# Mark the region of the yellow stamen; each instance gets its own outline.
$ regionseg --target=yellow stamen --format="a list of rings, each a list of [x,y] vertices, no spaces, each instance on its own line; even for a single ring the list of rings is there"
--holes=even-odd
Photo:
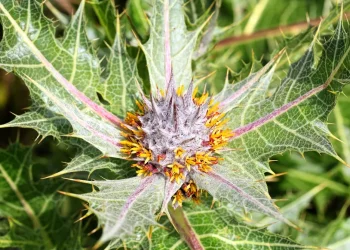
[[[214,129],[214,130],[210,135],[210,142],[211,148],[215,151],[225,146],[226,146],[230,139],[234,134],[230,129],[223,130],[219,129]]]
[[[191,197],[193,202],[198,205],[199,204],[201,203],[200,198],[200,192],[197,192],[196,194]]]
[[[147,165],[136,164],[132,164],[132,167],[135,167],[139,169],[139,170],[136,171],[137,175],[140,176],[151,176],[153,174],[150,170],[150,169],[145,166]]]
[[[184,85],[180,85],[180,88],[179,86],[176,92],[178,96],[182,96],[184,91]]]
[[[195,183],[191,180],[185,183],[184,182],[188,175],[187,175],[191,168],[196,168],[201,171],[206,173],[212,170],[213,166],[218,163],[221,159],[215,155],[215,152],[221,149],[227,145],[230,139],[234,135],[231,129],[225,129],[225,125],[230,121],[224,118],[226,114],[219,111],[219,104],[209,97],[209,93],[205,90],[200,94],[198,94],[198,87],[195,87],[192,94],[193,101],[198,106],[208,103],[208,109],[205,115],[206,119],[205,124],[209,131],[208,139],[203,142],[203,150],[190,155],[181,147],[177,147],[174,151],[174,155],[169,157],[174,157],[175,161],[161,170],[156,168],[151,161],[166,162],[167,154],[162,154],[155,156],[151,155],[154,153],[149,149],[144,147],[143,139],[146,135],[142,128],[140,118],[144,113],[147,108],[142,101],[135,101],[139,110],[135,113],[127,112],[125,122],[122,126],[123,130],[120,134],[126,139],[120,142],[121,147],[121,151],[128,158],[137,160],[140,164],[133,164],[137,169],[136,173],[140,176],[149,176],[156,172],[160,171],[172,181],[183,184],[179,191],[174,196],[174,202],[181,205],[184,198],[191,198],[199,203],[200,190],[198,189]],[[177,88],[176,93],[179,96],[183,96],[185,89],[183,84]],[[165,97],[165,90],[159,90],[160,95]]]
[[[199,98],[195,98],[195,101],[197,105],[202,105],[207,99],[209,95],[208,91],[207,93],[205,93],[200,97]]]
[[[218,112],[219,103],[215,103],[213,106],[212,103],[213,101],[211,100],[209,104],[209,108],[207,112],[206,116],[209,117],[215,113]]]
[[[194,157],[189,157],[187,156],[185,160],[186,166],[189,171],[191,170],[191,166],[197,165],[196,164],[196,162]]]
[[[139,122],[138,116],[136,116],[136,115],[129,112],[128,111],[125,119],[125,122],[129,123],[127,124],[132,124],[138,122]]]
[[[201,170],[201,171],[206,173],[212,170],[211,166],[210,166],[206,164],[200,164],[198,169]]]
[[[218,122],[215,127],[217,128],[215,129],[218,129],[224,127],[224,125],[226,125],[228,123],[229,119],[228,118],[221,121],[218,121]]]
[[[135,146],[139,146],[139,144],[135,143],[125,140],[124,141],[120,141],[120,144],[124,145]]]
[[[136,101],[136,105],[137,105],[139,109],[142,113],[143,114],[145,110],[143,105],[137,100]]]
[[[220,123],[220,120],[226,115],[223,113],[218,115],[217,115],[211,118],[206,121],[206,126],[209,127],[209,128],[214,126]]]
[[[198,91],[198,87],[194,87],[196,88],[194,89],[192,95],[192,99],[195,99],[196,97],[196,95]]]
[[[142,151],[138,153],[138,156],[144,158],[145,158],[145,163],[147,163],[151,160],[152,156],[152,155],[151,151],[144,148],[142,148]]]
[[[184,197],[181,190],[178,190],[174,196],[174,198],[172,204],[175,204],[176,203],[180,206],[182,206],[182,203],[184,199]]]
[[[175,180],[178,184],[179,183],[181,179],[185,179],[185,177],[182,172],[184,171],[182,170],[184,167],[184,166],[177,162],[175,162],[172,164],[167,165],[168,168],[171,168],[171,176],[170,181],[171,181]]]
[[[180,158],[185,152],[185,150],[180,147],[174,150],[175,156],[175,158]]]
[[[183,187],[181,188],[187,193],[185,194],[189,197],[193,194],[197,192],[197,187],[195,183],[194,184],[193,180],[189,180],[191,181],[186,185]]]

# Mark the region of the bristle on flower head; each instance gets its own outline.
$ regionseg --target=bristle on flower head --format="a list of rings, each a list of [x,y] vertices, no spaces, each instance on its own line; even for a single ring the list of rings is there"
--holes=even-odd
[[[224,118],[225,114],[219,112],[219,105],[210,98],[208,92],[198,95],[198,88],[195,88],[192,93],[184,92],[184,87],[182,84],[177,90],[172,86],[169,87],[166,93],[159,93],[158,97],[152,96],[150,101],[151,107],[143,104],[137,100],[138,111],[134,113],[127,113],[125,120],[126,125],[121,135],[126,139],[120,142],[122,147],[121,151],[129,158],[138,161],[132,166],[137,168],[137,174],[145,177],[155,174],[160,174],[171,181],[182,185],[180,189],[175,193],[173,202],[174,206],[182,205],[182,200],[190,198],[198,203],[201,192],[188,174],[195,169],[207,173],[212,170],[212,166],[218,163],[221,159],[216,153],[225,146],[233,135],[231,130],[224,128],[227,121]],[[190,87],[187,91],[192,91],[193,87],[193,82]]]

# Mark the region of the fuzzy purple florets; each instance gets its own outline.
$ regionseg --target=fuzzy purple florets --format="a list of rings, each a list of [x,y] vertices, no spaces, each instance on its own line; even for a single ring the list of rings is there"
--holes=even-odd
[[[220,159],[216,154],[216,151],[224,146],[232,135],[232,131],[223,128],[226,121],[221,119],[225,116],[218,111],[218,104],[213,104],[206,92],[197,98],[192,83],[186,93],[182,95],[182,90],[181,86],[176,92],[173,88],[168,89],[166,95],[158,94],[156,97],[152,96],[150,100],[143,96],[143,104],[137,103],[140,110],[137,114],[128,113],[125,122],[129,125],[124,127],[125,131],[121,134],[127,139],[121,142],[122,148],[122,152],[132,159],[138,162],[132,166],[139,168],[137,169],[138,175],[147,176],[154,174],[160,174],[178,183],[183,183],[174,198],[177,204],[181,204],[183,197],[198,199],[199,193],[195,183],[191,179],[189,173],[194,169],[204,172],[209,172],[214,164],[217,164]]]
[[[205,124],[207,120],[206,114],[209,104],[197,105],[192,98],[192,93],[183,95],[178,95],[174,92],[166,97],[160,97],[160,99],[152,100],[152,109],[145,111],[144,115],[139,117],[145,135],[142,141],[143,146],[152,151],[153,158],[151,162],[158,167],[164,167],[175,162],[185,165],[185,158],[194,155],[197,151],[204,152],[209,150],[210,129]],[[180,148],[185,150],[180,159],[173,153]],[[158,162],[159,156],[162,160]]]

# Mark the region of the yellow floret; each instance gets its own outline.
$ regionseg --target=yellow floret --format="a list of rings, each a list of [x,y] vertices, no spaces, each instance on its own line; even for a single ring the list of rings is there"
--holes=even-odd
[[[182,85],[179,87],[178,88],[176,91],[176,92],[178,96],[182,96],[184,92],[184,85]]]
[[[180,147],[174,150],[175,156],[175,158],[180,158],[185,152],[185,150]]]

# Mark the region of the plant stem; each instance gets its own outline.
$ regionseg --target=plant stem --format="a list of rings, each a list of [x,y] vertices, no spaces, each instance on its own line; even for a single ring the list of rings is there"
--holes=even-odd
[[[174,209],[171,204],[168,207],[169,211],[170,219],[173,225],[177,231],[183,239],[188,245],[190,249],[195,250],[204,250],[204,247],[202,246],[198,237],[191,226],[182,208],[183,207],[179,207],[175,209]]]
[[[308,21],[300,22],[268,29],[257,31],[253,33],[247,33],[237,36],[229,37],[220,41],[216,44],[215,49],[221,49],[227,47],[227,46],[238,45],[243,43],[247,43],[252,41],[280,36],[284,34],[296,34],[312,26],[316,26],[320,24],[324,17],[317,17],[319,18],[312,19]],[[336,17],[331,20],[331,23],[335,22],[340,19],[338,14]],[[344,17],[347,17],[350,13],[344,13]],[[251,32],[250,28],[248,31]]]
[[[249,42],[255,40],[263,39],[268,38],[279,36],[285,33],[298,33],[301,31],[306,29],[311,26],[316,26],[320,23],[321,19],[322,18],[318,18],[316,19],[311,20],[308,22],[301,22],[269,29],[262,30],[249,34],[237,36],[230,37],[222,40],[218,42],[215,48],[218,49],[228,46],[236,45]]]

